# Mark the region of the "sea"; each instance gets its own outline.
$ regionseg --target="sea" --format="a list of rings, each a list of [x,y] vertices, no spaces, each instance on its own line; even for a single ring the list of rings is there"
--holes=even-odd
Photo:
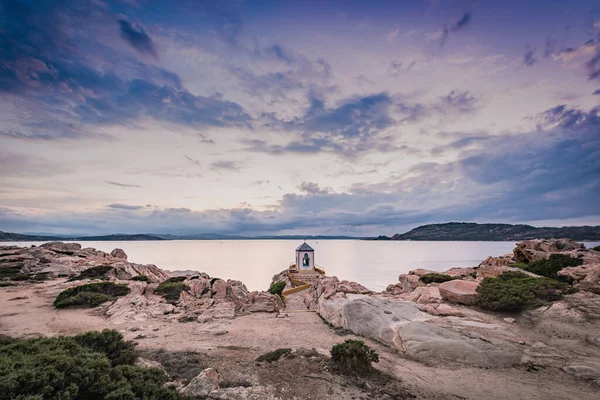
[[[384,290],[389,284],[397,283],[399,275],[418,268],[443,271],[452,267],[474,267],[489,256],[499,256],[512,252],[516,242],[408,241],[325,240],[306,241],[315,251],[315,264],[325,270],[327,275],[360,283],[374,291]],[[91,247],[107,252],[119,247],[126,252],[130,262],[155,265],[166,270],[189,270],[205,272],[212,277],[242,281],[249,290],[267,290],[274,275],[289,267],[295,257],[295,249],[303,242],[295,240],[175,240],[171,241],[116,241],[80,242],[83,247]],[[25,246],[38,245],[43,242],[0,242],[0,245],[12,245]],[[600,243],[586,242],[586,247],[594,247]]]

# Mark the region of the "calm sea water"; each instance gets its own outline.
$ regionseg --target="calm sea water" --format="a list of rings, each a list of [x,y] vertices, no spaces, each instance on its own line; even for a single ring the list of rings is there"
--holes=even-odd
[[[308,242],[315,250],[315,261],[328,275],[358,282],[373,290],[383,290],[387,285],[398,282],[398,275],[419,268],[442,271],[452,267],[473,267],[489,256],[499,256],[511,252],[516,242],[456,242],[321,240]],[[241,280],[251,290],[267,290],[273,275],[285,269],[294,261],[295,250],[302,242],[291,240],[242,240],[228,241],[199,241],[164,241],[82,242],[82,247],[91,247],[108,252],[116,248],[122,248],[128,255],[129,261],[144,264],[154,264],[163,269],[172,270],[194,270],[208,273],[212,277]],[[0,245],[11,245],[28,246],[41,243],[24,243],[0,243]],[[586,243],[586,247],[593,247],[599,243]]]

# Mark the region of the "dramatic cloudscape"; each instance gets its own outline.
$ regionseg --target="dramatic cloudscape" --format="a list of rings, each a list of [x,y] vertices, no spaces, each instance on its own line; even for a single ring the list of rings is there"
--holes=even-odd
[[[424,223],[455,221],[530,223],[537,225],[600,225],[600,5],[597,0],[452,1],[448,0],[365,1],[125,0],[0,0],[0,230],[11,232],[73,234],[146,233],[313,234],[390,235]]]

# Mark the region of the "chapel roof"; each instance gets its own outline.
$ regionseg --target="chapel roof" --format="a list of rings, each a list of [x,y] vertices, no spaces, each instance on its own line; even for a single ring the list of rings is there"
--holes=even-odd
[[[313,251],[315,250],[306,243],[301,244],[296,250],[299,251]]]

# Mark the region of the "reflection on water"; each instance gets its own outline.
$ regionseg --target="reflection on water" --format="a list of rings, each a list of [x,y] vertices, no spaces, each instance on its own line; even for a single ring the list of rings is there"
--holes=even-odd
[[[475,266],[489,256],[499,256],[511,252],[516,242],[449,242],[330,240],[308,241],[315,250],[315,263],[326,270],[327,275],[358,282],[373,290],[382,290],[391,283],[397,282],[398,275],[419,268],[441,271],[453,267],[466,267]],[[273,276],[289,266],[294,260],[295,248],[302,242],[291,240],[238,240],[234,241],[170,241],[82,242],[82,247],[92,247],[108,252],[115,248],[122,248],[128,255],[128,261],[145,264],[154,264],[163,269],[204,271],[213,277],[239,280],[246,284],[249,290],[267,290]],[[35,243],[0,243],[0,245],[11,245],[28,246]],[[599,244],[586,243],[588,248]]]

